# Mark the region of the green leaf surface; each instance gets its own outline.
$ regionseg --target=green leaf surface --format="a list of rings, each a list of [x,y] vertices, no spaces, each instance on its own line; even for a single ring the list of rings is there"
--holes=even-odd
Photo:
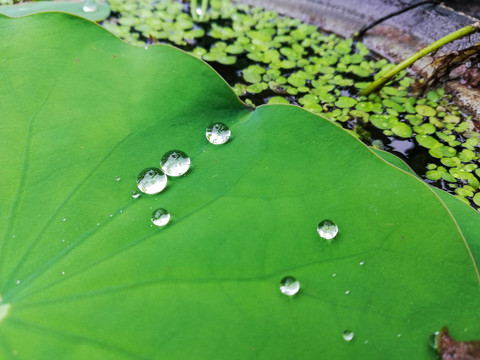
[[[0,120],[0,155],[3,171],[0,186],[0,358],[39,359],[320,359],[435,359],[427,344],[429,335],[446,324],[455,337],[480,338],[478,273],[464,238],[448,209],[422,181],[385,162],[349,133],[321,117],[291,105],[267,105],[249,111],[211,68],[198,59],[168,46],[133,47],[125,44],[95,24],[66,14],[47,13],[18,19],[0,17]],[[157,167],[163,152],[179,148],[191,156],[192,166],[186,176],[169,178],[167,188],[159,194],[131,198],[139,172],[148,167]],[[233,136],[224,146],[209,145],[204,129],[213,122],[227,123]],[[319,237],[316,224],[327,218],[339,225],[339,235],[329,243]],[[289,298],[278,289],[283,277],[293,275],[300,283],[300,292]],[[162,229],[151,225],[150,216],[159,207],[169,210],[172,221]],[[465,237],[478,234],[478,218]],[[355,333],[351,342],[343,339],[345,330]]]
[[[58,11],[76,15],[94,21],[99,21],[104,20],[110,16],[110,7],[108,3],[102,2],[97,4],[93,4],[88,11],[84,11],[84,2],[58,1],[34,1],[32,2],[28,2],[12,5],[8,5],[0,6],[0,14],[12,17],[17,17],[29,15],[41,12],[54,11]]]

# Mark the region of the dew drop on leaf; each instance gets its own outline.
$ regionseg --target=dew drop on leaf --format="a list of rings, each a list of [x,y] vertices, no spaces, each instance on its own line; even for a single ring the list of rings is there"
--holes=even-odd
[[[335,238],[338,232],[338,227],[333,221],[329,220],[324,220],[319,223],[317,227],[317,231],[321,238],[328,240]]]
[[[162,170],[166,175],[171,176],[180,176],[186,173],[190,167],[191,161],[187,154],[185,152],[178,150],[171,150],[163,155],[160,161],[160,165]]]
[[[137,185],[140,191],[147,194],[156,194],[162,191],[165,187],[167,183],[167,176],[163,172],[163,171],[157,168],[148,168],[139,173],[137,180]]]
[[[118,176],[115,176],[115,181],[119,181],[122,179]]]
[[[281,280],[280,285],[280,291],[284,294],[288,296],[292,296],[299,292],[300,287],[300,283],[295,278],[290,276],[286,276]]]
[[[438,348],[438,337],[439,333],[438,331],[432,334],[431,334],[428,340],[429,345],[432,349],[437,350]]]
[[[170,214],[166,209],[160,208],[152,212],[151,220],[154,225],[159,226],[159,227],[164,226],[169,222],[170,218]]]
[[[208,126],[206,130],[206,137],[208,141],[212,144],[216,145],[220,145],[226,143],[229,139],[231,135],[231,132],[229,128],[224,124],[219,122],[220,123],[214,123]]]
[[[134,190],[131,194],[132,198],[136,199],[139,198],[140,194],[138,191]]]
[[[63,221],[61,222],[66,222],[67,218],[65,217],[64,216],[61,220]]]
[[[95,2],[95,0],[85,0],[83,4],[82,9],[85,12],[94,12],[97,10],[97,6]]]
[[[352,341],[354,337],[354,332],[353,332],[349,330],[345,330],[342,335],[343,339],[348,342]]]

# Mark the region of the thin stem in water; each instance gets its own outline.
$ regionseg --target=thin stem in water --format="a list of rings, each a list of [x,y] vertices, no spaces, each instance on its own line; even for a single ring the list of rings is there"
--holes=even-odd
[[[448,43],[473,33],[480,31],[480,22],[476,22],[449,34],[426,47],[411,56],[374,81],[360,93],[365,96],[375,91],[389,81],[393,77],[402,70],[411,65],[419,59]]]

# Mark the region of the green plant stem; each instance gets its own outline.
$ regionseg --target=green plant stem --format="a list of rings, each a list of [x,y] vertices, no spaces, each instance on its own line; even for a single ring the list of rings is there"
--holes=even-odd
[[[361,92],[361,95],[365,96],[375,91],[380,87],[381,87],[400,71],[411,65],[419,59],[448,43],[458,39],[476,32],[480,30],[480,22],[472,24],[453,32],[438,40],[414,54],[397,65],[389,71],[374,81]]]
[[[190,3],[190,10],[191,16],[194,21],[197,21],[198,19],[197,12],[196,14],[197,4],[197,0],[191,0]]]

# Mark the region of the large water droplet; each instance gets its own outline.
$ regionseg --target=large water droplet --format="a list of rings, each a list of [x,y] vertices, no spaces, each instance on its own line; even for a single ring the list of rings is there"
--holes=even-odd
[[[354,337],[354,332],[353,332],[349,330],[345,330],[342,335],[343,339],[348,342],[352,341]]]
[[[95,2],[95,0],[85,0],[83,4],[82,9],[85,12],[93,12],[97,10],[97,5]]]
[[[320,236],[321,237],[327,240],[331,240],[331,239],[335,238],[338,232],[338,227],[333,221],[329,220],[324,220],[319,223],[317,227],[317,231]]]
[[[430,335],[428,342],[429,342],[429,345],[432,349],[437,350],[438,348],[438,337],[439,333],[438,331]]]
[[[137,185],[140,191],[147,194],[156,194],[162,191],[165,187],[167,183],[167,176],[160,169],[156,168],[147,168],[140,173],[137,178]]]
[[[229,139],[231,135],[231,131],[230,130],[225,124],[221,123],[215,123],[210,125],[209,125],[206,130],[206,137],[208,141],[212,144],[216,145],[220,145],[226,143]]]
[[[182,151],[178,150],[171,150],[164,154],[160,160],[160,164],[161,168],[166,175],[171,176],[180,176],[186,173],[190,167],[191,161],[187,154]]]
[[[295,278],[290,276],[286,276],[281,280],[280,285],[280,291],[284,294],[288,296],[292,296],[299,292],[300,287],[300,283]]]
[[[151,220],[154,225],[159,226],[164,226],[169,222],[170,218],[170,214],[166,209],[160,208],[156,210],[152,213],[152,215]]]

